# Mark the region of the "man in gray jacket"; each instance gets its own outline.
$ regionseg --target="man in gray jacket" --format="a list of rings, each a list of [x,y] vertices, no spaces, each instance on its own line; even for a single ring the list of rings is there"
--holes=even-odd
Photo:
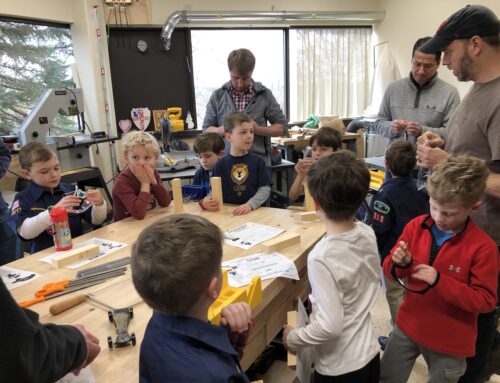
[[[375,132],[389,139],[388,145],[397,140],[405,140],[416,144],[416,138],[424,132],[430,130],[437,133],[445,127],[453,112],[460,102],[459,94],[455,87],[438,78],[437,73],[441,58],[441,52],[426,54],[417,49],[431,38],[425,37],[416,41],[412,54],[412,64],[411,71],[408,77],[393,82],[388,86],[379,109],[378,117],[374,125]]]
[[[224,128],[223,123],[225,115],[232,112],[244,112],[252,118],[255,136],[250,152],[258,155],[264,159],[267,167],[271,167],[270,160],[271,146],[270,137],[281,136],[287,132],[287,120],[271,91],[259,82],[255,82],[252,78],[253,71],[255,66],[255,57],[249,49],[238,49],[231,52],[228,57],[228,66],[231,80],[213,92],[208,103],[202,129],[207,132],[214,132],[224,136]],[[230,150],[226,141],[226,154]]]

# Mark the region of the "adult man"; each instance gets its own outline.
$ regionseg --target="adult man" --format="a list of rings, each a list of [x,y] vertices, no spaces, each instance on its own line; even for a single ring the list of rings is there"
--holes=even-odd
[[[434,37],[420,49],[424,52],[444,50],[443,62],[460,81],[474,81],[473,85],[451,118],[446,131],[441,133],[442,138],[431,132],[426,133],[420,137],[417,149],[417,158],[421,166],[430,168],[447,158],[448,154],[468,154],[484,159],[490,170],[483,204],[472,216],[473,221],[489,234],[500,247],[500,72],[500,22],[495,14],[489,9],[483,6],[468,6],[453,14],[442,24]],[[467,360],[468,368],[460,382],[476,382],[481,371],[485,365],[494,340],[496,327],[495,311],[478,316],[478,332],[475,357]],[[489,359],[491,372],[500,368],[498,364],[492,365],[494,361]]]
[[[208,103],[203,125],[203,131],[214,132],[224,136],[223,122],[225,115],[231,112],[246,112],[253,120],[255,138],[250,152],[261,156],[265,160],[267,168],[271,166],[270,161],[271,146],[269,137],[285,135],[287,128],[287,120],[271,91],[260,83],[253,80],[252,76],[255,65],[255,57],[249,49],[238,49],[231,52],[228,57],[228,66],[230,74],[230,81],[226,83],[220,88],[214,91]],[[228,150],[226,141],[226,154]],[[271,123],[268,127],[267,122]]]
[[[443,129],[460,101],[459,95],[455,87],[438,78],[437,73],[441,57],[441,51],[425,53],[420,50],[421,46],[431,38],[425,37],[417,40],[413,47],[411,72],[408,77],[392,82],[388,87],[384,95],[374,127],[375,132],[389,139],[388,145],[397,140],[404,140],[415,143],[418,136],[428,130]]]
[[[80,325],[72,326],[63,326],[51,324],[42,325],[38,320],[38,314],[30,310],[20,308],[11,296],[0,277],[0,302],[2,309],[0,321],[0,376],[2,381],[9,382],[54,382],[70,372],[77,374],[97,357],[100,351],[99,340]]]

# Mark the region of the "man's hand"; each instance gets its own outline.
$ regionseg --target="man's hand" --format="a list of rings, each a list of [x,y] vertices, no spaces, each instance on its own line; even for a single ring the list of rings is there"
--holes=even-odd
[[[241,333],[248,330],[252,319],[252,316],[250,306],[245,302],[236,302],[238,303],[231,304],[223,308],[221,314],[221,324],[224,326],[228,326],[231,331],[237,332]]]
[[[210,196],[208,196],[203,199],[202,204],[204,209],[210,211],[218,211],[219,209],[219,201],[214,199]]]
[[[284,325],[283,328],[282,342],[286,349],[288,349],[287,341],[287,337],[289,333],[295,328],[289,325]]]
[[[444,140],[440,136],[433,132],[429,131],[428,131],[419,136],[417,140],[417,145],[423,145],[431,147],[444,147]]]
[[[252,207],[248,204],[242,204],[233,210],[233,215],[244,215],[252,211]]]
[[[438,273],[436,269],[429,265],[424,264],[420,264],[416,266],[415,265],[414,270],[415,271],[412,275],[412,277],[418,280],[425,282],[430,285],[432,285],[435,283]]]
[[[448,153],[442,149],[438,147],[431,147],[424,144],[417,144],[416,159],[417,157],[417,165],[424,168],[431,169],[436,165],[441,162],[445,161],[448,157]]]
[[[406,127],[406,131],[408,134],[409,135],[416,137],[417,137],[421,134],[422,130],[422,128],[421,124],[415,121],[407,121]]]
[[[61,207],[65,208],[68,212],[75,212],[74,208],[79,206],[81,202],[80,198],[72,194],[70,195],[64,196],[58,203],[53,206],[56,207]]]
[[[86,343],[87,353],[87,357],[83,364],[73,372],[76,375],[78,375],[80,371],[94,361],[98,355],[100,353],[101,349],[99,345],[99,339],[87,331],[83,325],[78,324],[74,326],[80,331],[84,338]]]
[[[405,120],[397,119],[395,120],[393,120],[391,124],[391,135],[394,136],[398,136],[402,134],[405,130],[407,125],[407,123]]]
[[[393,263],[397,265],[397,266],[404,267],[408,266],[412,261],[412,256],[408,249],[408,246],[406,242],[400,241],[399,244],[398,248],[396,249],[392,255],[392,259]]]
[[[104,202],[103,197],[101,193],[98,189],[92,189],[86,191],[87,198],[89,202],[96,206],[101,206]]]

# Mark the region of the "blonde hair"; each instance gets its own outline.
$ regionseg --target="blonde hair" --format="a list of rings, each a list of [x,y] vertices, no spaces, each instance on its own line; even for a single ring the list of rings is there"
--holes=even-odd
[[[457,202],[462,203],[464,207],[471,207],[480,200],[484,192],[489,171],[486,166],[484,161],[474,157],[465,155],[463,156],[450,156],[448,160],[435,166],[432,173],[427,182],[427,189],[429,196],[439,203]]]
[[[152,150],[156,158],[158,158],[160,154],[160,148],[158,143],[156,139],[150,134],[146,132],[140,131],[133,131],[135,132],[130,132],[123,136],[122,137],[122,142],[123,154],[126,158],[130,150],[136,145],[142,145],[147,148]]]

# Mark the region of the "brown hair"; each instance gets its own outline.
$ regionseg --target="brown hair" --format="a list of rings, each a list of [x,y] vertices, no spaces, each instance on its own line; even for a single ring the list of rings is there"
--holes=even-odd
[[[342,136],[340,132],[335,129],[331,127],[320,127],[315,134],[310,137],[309,141],[309,145],[313,145],[315,141],[318,146],[327,147],[332,148],[333,151],[340,149],[342,145]]]
[[[256,63],[255,57],[251,51],[244,48],[231,51],[229,55],[227,60],[229,71],[235,69],[239,75],[246,75],[253,71],[255,67],[255,61]]]
[[[242,124],[243,123],[247,122],[248,123],[252,123],[252,119],[245,113],[243,112],[234,112],[227,114],[224,118],[224,129],[225,133],[232,133],[233,129],[237,126]]]
[[[410,175],[416,164],[416,148],[411,142],[403,141],[395,141],[388,147],[385,153],[385,160],[387,164],[388,170],[390,170],[393,175],[400,177],[405,177]]]
[[[434,167],[432,173],[427,182],[427,190],[430,197],[440,203],[459,202],[465,207],[470,208],[481,199],[486,187],[486,183],[489,173],[484,161],[474,157],[473,156],[450,156],[447,161],[441,163]]]
[[[222,253],[222,233],[218,227],[203,217],[187,214],[175,214],[166,217],[152,224],[142,231],[132,248],[131,266],[133,283],[136,289],[145,302],[154,309],[170,315],[185,315],[198,300],[208,286],[212,278],[218,276],[221,267]]]
[[[197,136],[195,140],[193,145],[193,149],[196,154],[199,154],[207,152],[212,152],[218,155],[222,151],[224,150],[224,141],[220,135],[216,133],[204,133]]]
[[[308,174],[308,185],[311,195],[325,213],[330,220],[346,220],[354,217],[354,215],[369,191],[370,175],[369,171],[364,162],[356,157],[352,152],[345,150],[340,150],[328,156],[322,158],[311,167]]]
[[[416,41],[413,47],[412,52],[412,59],[413,59],[415,55],[415,51],[420,51],[420,47],[424,45],[425,43],[431,39],[430,35],[425,37],[421,38],[420,38]],[[434,55],[435,57],[435,61],[439,64],[441,60],[442,52],[438,51],[439,52],[435,52],[429,53]]]
[[[47,145],[43,143],[35,142],[31,142],[21,148],[19,152],[19,160],[21,168],[26,170],[30,170],[33,164],[37,162],[45,162],[50,160],[54,157],[57,157],[57,154]]]

